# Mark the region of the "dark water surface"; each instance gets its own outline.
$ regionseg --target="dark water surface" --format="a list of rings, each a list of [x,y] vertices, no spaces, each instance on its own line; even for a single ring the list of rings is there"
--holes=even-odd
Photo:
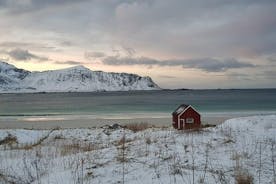
[[[238,114],[269,114],[276,113],[276,89],[238,89],[232,90],[175,90],[153,91],[141,91],[119,92],[102,92],[80,93],[57,93],[35,94],[0,94],[0,116],[40,116],[63,115],[91,115],[96,117],[117,116],[136,114],[144,115],[142,114],[159,114],[168,115],[180,104],[184,103],[193,105],[196,109],[202,113],[209,114],[237,113]]]

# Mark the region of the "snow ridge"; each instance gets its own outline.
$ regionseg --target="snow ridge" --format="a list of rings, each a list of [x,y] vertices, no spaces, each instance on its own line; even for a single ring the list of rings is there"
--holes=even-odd
[[[77,66],[59,70],[54,70],[39,72],[31,72],[21,69],[19,69],[14,66],[4,62],[0,62],[0,93],[44,92],[80,92],[103,91],[119,91],[142,90],[156,90],[160,89],[157,84],[154,83],[150,77],[142,77],[138,75],[134,74],[122,73],[110,73],[99,71],[93,71],[83,66]]]

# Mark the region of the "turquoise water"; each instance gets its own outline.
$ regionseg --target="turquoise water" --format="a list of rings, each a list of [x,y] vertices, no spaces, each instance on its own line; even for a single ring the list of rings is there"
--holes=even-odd
[[[183,103],[193,105],[199,111],[204,114],[227,114],[231,113],[242,114],[271,114],[276,113],[276,89],[244,89],[242,90],[175,90],[153,91],[110,92],[92,93],[58,93],[36,94],[0,94],[0,116],[4,117],[9,116],[42,116],[65,115],[89,115],[100,118],[137,116],[141,117],[146,116],[170,116],[170,114],[178,105]]]

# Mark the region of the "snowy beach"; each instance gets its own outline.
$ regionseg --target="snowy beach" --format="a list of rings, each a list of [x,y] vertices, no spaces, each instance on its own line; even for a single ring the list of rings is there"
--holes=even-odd
[[[126,118],[128,117],[120,118],[108,118],[110,119],[102,118],[96,118],[89,116],[47,116],[15,117],[12,116],[8,117],[0,117],[0,129],[19,129],[17,128],[26,129],[51,129],[59,127],[60,128],[98,128],[107,125],[118,124],[125,125],[133,123],[146,123],[152,125],[156,127],[170,127],[172,123],[172,117],[156,117],[152,118],[148,117],[140,117]],[[217,125],[234,116],[234,115],[223,116],[210,116],[202,117],[202,123],[205,124]]]
[[[82,183],[211,183],[234,183],[238,180],[244,180],[256,183],[275,183],[276,123],[276,114],[266,116],[255,116],[230,119],[217,126],[194,131],[178,131],[171,128],[151,128],[144,126],[140,129],[132,125],[126,128],[107,126],[100,128],[38,130],[14,129],[0,129],[0,183],[65,183],[69,184]]]

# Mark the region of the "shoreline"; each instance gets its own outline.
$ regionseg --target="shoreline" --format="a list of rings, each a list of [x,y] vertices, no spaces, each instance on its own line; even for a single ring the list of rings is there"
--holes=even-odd
[[[62,129],[81,128],[98,128],[107,125],[117,124],[124,125],[134,123],[147,123],[154,126],[159,127],[171,127],[172,121],[171,117],[166,117],[152,118],[148,117],[142,118],[84,118],[80,116],[79,118],[74,118],[54,117],[41,117],[30,117],[18,118],[14,117],[10,118],[0,118],[0,129],[52,129],[57,127]],[[202,124],[206,124],[217,125],[223,123],[225,120],[237,117],[239,116],[205,116],[201,118]]]

